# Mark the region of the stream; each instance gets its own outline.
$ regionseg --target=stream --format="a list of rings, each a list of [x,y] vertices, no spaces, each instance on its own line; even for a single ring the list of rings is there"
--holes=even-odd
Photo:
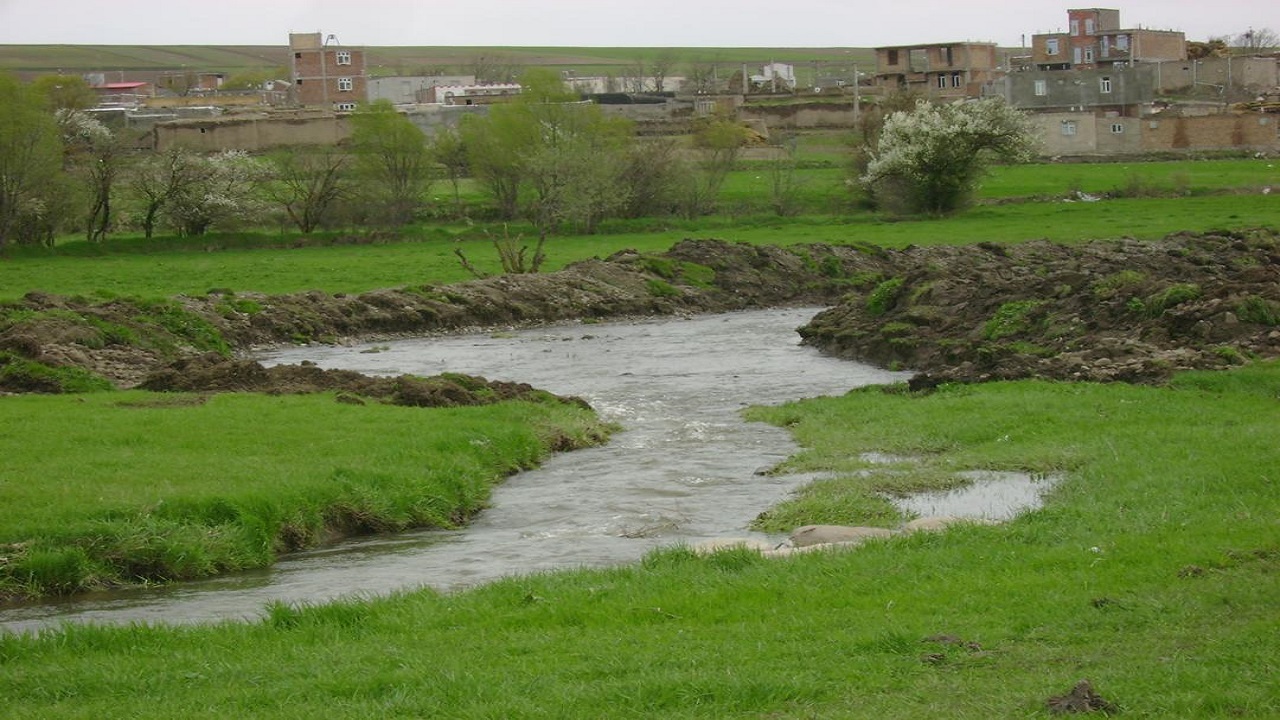
[[[635,561],[655,547],[729,537],[783,540],[749,531],[751,519],[812,478],[759,475],[797,450],[785,429],[741,421],[739,411],[746,406],[843,393],[856,386],[905,380],[910,375],[827,357],[800,345],[795,329],[816,314],[818,308],[769,310],[628,322],[548,326],[497,333],[456,335],[349,346],[312,346],[275,350],[257,358],[267,365],[311,361],[322,367],[349,369],[375,375],[461,373],[526,383],[558,394],[579,396],[623,428],[605,446],[554,455],[540,468],[513,476],[495,490],[489,507],[467,528],[455,531],[421,531],[357,539],[284,557],[272,567],[207,580],[92,594],[48,602],[0,606],[0,629],[21,633],[61,623],[192,623],[257,618],[270,602],[315,603],[349,596],[375,596],[425,586],[444,591],[458,590],[506,576],[574,567],[596,567]]]

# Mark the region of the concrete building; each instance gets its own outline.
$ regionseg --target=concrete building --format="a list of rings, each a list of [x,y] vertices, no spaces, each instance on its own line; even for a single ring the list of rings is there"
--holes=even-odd
[[[490,104],[508,101],[521,92],[522,86],[517,83],[497,83],[489,84],[453,85],[433,86],[426,93],[426,102],[448,105],[473,105]]]
[[[295,102],[300,105],[339,111],[350,111],[368,100],[368,83],[364,49],[339,46],[334,35],[323,36],[318,33],[293,33],[289,35],[291,82]]]
[[[428,98],[432,88],[439,86],[470,86],[476,84],[475,75],[438,75],[436,76],[397,76],[369,78],[368,83],[369,90],[368,97],[370,101],[384,99],[396,104],[417,104],[431,102]]]
[[[1115,9],[1084,8],[1068,10],[1068,32],[1038,34],[1032,35],[1032,62],[1037,69],[1046,70],[1113,68],[1148,62],[1185,60],[1187,56],[1185,34],[1181,32],[1140,28],[1121,28],[1120,11]]]
[[[978,97],[983,94],[983,88],[1005,73],[999,66],[997,44],[981,42],[956,42],[952,43],[882,47],[875,49],[876,59],[875,84],[887,90],[917,91],[925,95],[943,99],[956,99]]]
[[[986,90],[986,94],[1002,96],[1013,107],[1036,112],[1073,112],[1088,111],[1103,116],[1137,117],[1154,102],[1156,95],[1156,65],[1140,65],[1102,69],[1032,70],[1011,73],[992,82]]]

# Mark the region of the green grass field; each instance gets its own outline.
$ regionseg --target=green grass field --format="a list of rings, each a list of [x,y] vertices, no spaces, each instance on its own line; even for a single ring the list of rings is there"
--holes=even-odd
[[[736,171],[725,185],[724,206],[742,211],[688,221],[675,218],[606,222],[599,235],[551,237],[547,249],[547,271],[589,257],[604,257],[623,248],[659,253],[685,237],[714,237],[734,241],[769,244],[870,242],[888,247],[983,242],[1018,242],[1040,238],[1063,242],[1120,237],[1155,239],[1173,232],[1280,226],[1280,192],[1260,195],[1261,187],[1280,187],[1280,172],[1273,161],[1232,160],[1094,164],[1048,164],[994,167],[981,193],[988,201],[1056,197],[1042,202],[987,202],[949,219],[895,219],[853,208],[838,168],[802,169],[801,202],[810,212],[798,217],[776,217],[762,207],[769,179],[765,169]],[[483,231],[501,234],[501,227],[442,221],[405,229],[402,243],[263,249],[293,245],[291,233],[253,232],[186,239],[115,236],[99,247],[69,237],[55,254],[18,250],[0,260],[0,301],[11,301],[32,290],[89,297],[201,295],[215,288],[282,294],[315,289],[349,293],[427,283],[440,284],[471,279],[453,252],[460,247],[483,272],[501,270]],[[1099,202],[1065,202],[1073,188],[1099,194],[1125,188],[1134,176],[1141,186],[1170,192],[1187,176],[1191,195],[1121,198]],[[465,188],[464,200],[473,205],[483,202],[482,194],[470,183]],[[520,223],[512,223],[510,232],[532,238],[537,234]],[[448,203],[448,188],[438,183],[433,194]]]
[[[515,578],[452,596],[428,592],[306,609],[275,607],[261,624],[171,629],[69,627],[34,638],[0,638],[0,690],[11,717],[327,717],[576,718],[580,717],[791,718],[1050,717],[1045,701],[1085,679],[1126,718],[1266,718],[1280,713],[1280,539],[1276,527],[1280,367],[1271,364],[1223,373],[1182,375],[1171,388],[1021,382],[961,387],[922,397],[868,390],[761,412],[791,427],[806,448],[798,463],[838,469],[847,456],[869,450],[912,455],[948,468],[1071,466],[1046,507],[1002,526],[964,528],[875,542],[853,551],[767,560],[745,551],[725,551],[703,558],[679,549],[657,552],[636,566]]]

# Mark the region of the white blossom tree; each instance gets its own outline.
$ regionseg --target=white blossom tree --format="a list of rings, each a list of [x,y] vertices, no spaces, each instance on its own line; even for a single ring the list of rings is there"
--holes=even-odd
[[[988,162],[994,157],[1009,162],[1024,162],[1033,158],[1039,145],[1035,127],[1025,114],[1009,106],[998,97],[979,101],[954,104],[937,104],[920,100],[913,110],[895,112],[886,119],[880,135],[871,152],[866,171],[859,179],[880,207],[896,212],[923,213],[939,216],[956,211],[969,203]]]

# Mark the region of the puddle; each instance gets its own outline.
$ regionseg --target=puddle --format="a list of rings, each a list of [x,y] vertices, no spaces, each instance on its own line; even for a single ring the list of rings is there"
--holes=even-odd
[[[916,494],[905,497],[889,497],[890,502],[903,513],[920,517],[948,516],[1003,521],[1008,520],[1024,512],[1042,507],[1044,496],[1062,479],[1058,476],[996,471],[967,471],[956,474],[972,480],[972,484],[951,490]]]

